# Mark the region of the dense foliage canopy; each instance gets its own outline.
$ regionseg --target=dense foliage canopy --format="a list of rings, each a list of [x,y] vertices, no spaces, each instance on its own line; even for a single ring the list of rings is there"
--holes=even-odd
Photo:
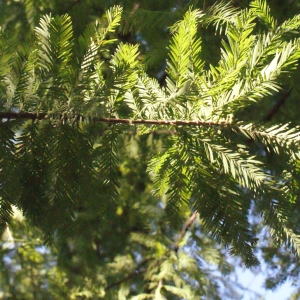
[[[276,254],[283,264],[290,262],[292,252],[295,279],[300,252],[299,225],[299,145],[300,133],[297,121],[283,117],[273,118],[287,98],[296,90],[300,43],[299,35],[300,15],[277,21],[264,0],[254,0],[241,8],[223,2],[198,8],[195,2],[181,6],[169,1],[165,12],[151,12],[137,4],[129,11],[117,5],[107,9],[105,15],[92,22],[90,14],[83,14],[79,23],[75,17],[80,9],[65,8],[70,14],[60,14],[64,8],[58,1],[49,1],[43,5],[34,0],[25,2],[21,9],[8,2],[2,12],[3,30],[0,37],[0,183],[0,222],[3,238],[0,255],[3,278],[0,293],[9,299],[198,299],[232,299],[241,297],[224,276],[234,270],[228,259],[228,254],[239,257],[247,267],[260,265],[255,253],[257,245],[262,246],[271,265]],[[4,18],[5,10],[13,7],[17,13],[11,19]],[[23,14],[27,17],[23,27],[16,28],[16,19]],[[278,280],[268,279],[270,287],[283,280],[279,273]],[[89,10],[97,2],[87,1],[82,7]],[[262,239],[263,233],[271,240],[272,247]],[[208,263],[214,264],[218,271],[210,269]],[[159,49],[155,41],[164,41]],[[204,44],[211,34],[210,44]]]

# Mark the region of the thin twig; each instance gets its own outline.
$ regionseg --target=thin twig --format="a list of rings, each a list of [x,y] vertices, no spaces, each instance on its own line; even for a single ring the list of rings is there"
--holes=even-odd
[[[175,252],[177,252],[178,251],[180,242],[182,241],[185,235],[194,222],[197,216],[197,211],[195,211],[186,222],[183,227],[179,234],[179,235],[173,247]]]
[[[27,113],[23,112],[19,113],[13,112],[0,112],[0,119],[14,119],[41,120],[46,119],[78,121],[88,121],[115,124],[143,125],[160,125],[189,126],[204,126],[208,127],[215,126],[232,126],[229,122],[222,121],[220,122],[210,121],[188,120],[190,121],[182,120],[156,120],[136,119],[110,118],[87,117],[78,115],[65,115],[57,114],[49,115],[45,113]]]
[[[133,272],[129,274],[122,279],[118,281],[108,285],[105,287],[105,291],[106,291],[120,285],[121,284],[127,281],[140,275],[141,274],[146,272],[148,270],[145,268],[141,268],[151,259],[147,259],[143,260],[136,268]],[[175,243],[174,243],[172,248],[173,248],[176,253],[179,249],[179,245],[182,240],[187,232],[194,222],[197,216],[197,211],[195,211],[186,222],[183,227],[178,236]],[[168,250],[166,254],[167,255],[173,250]],[[159,265],[163,262],[161,261],[157,263]]]
[[[143,273],[146,272],[146,269],[141,269],[149,260],[150,259],[145,259],[145,260],[141,262],[133,272],[126,276],[122,279],[118,281],[108,285],[105,287],[105,291],[106,291],[115,287],[137,276],[138,276]]]
[[[271,121],[271,120],[274,116],[279,110],[286,101],[289,96],[290,96],[292,89],[291,87],[287,92],[282,95],[282,96],[276,103],[272,108],[266,115],[263,119],[264,123],[265,122]]]

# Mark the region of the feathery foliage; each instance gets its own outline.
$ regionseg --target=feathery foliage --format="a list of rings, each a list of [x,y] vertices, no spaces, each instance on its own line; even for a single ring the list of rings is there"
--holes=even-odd
[[[188,256],[184,249],[178,252],[178,245],[173,245],[157,224],[151,224],[151,217],[159,211],[162,223],[169,220],[170,234],[191,214],[198,214],[197,223],[210,239],[229,249],[230,253],[241,257],[247,267],[260,264],[254,253],[258,238],[251,229],[251,208],[254,204],[263,217],[263,221],[279,244],[287,243],[299,256],[300,252],[299,236],[289,218],[297,200],[292,197],[296,187],[293,178],[299,159],[299,128],[283,124],[266,124],[245,122],[240,112],[251,105],[260,103],[281,90],[281,76],[289,76],[296,68],[300,57],[299,40],[295,33],[299,24],[299,17],[295,17],[278,26],[266,2],[253,0],[248,9],[239,10],[223,3],[212,6],[207,13],[189,8],[183,18],[170,28],[171,37],[166,67],[166,84],[162,86],[148,75],[139,52],[139,46],[127,43],[115,44],[114,34],[121,21],[122,7],[116,6],[107,11],[105,27],[100,21],[88,26],[84,34],[77,39],[74,37],[71,18],[67,15],[57,16],[45,15],[35,29],[33,38],[14,52],[6,52],[5,36],[1,35],[0,84],[2,91],[0,102],[2,122],[0,132],[1,146],[0,225],[2,229],[11,223],[13,205],[20,209],[31,224],[40,228],[48,242],[58,239],[66,249],[66,237],[72,237],[76,244],[85,233],[100,252],[110,253],[109,246],[97,240],[105,238],[84,231],[79,225],[102,222],[108,233],[116,222],[123,222],[128,231],[128,236],[120,237],[120,256],[99,269],[109,276],[93,279],[100,287],[92,296],[115,298],[114,283],[110,281],[121,270],[129,278],[139,276],[135,285],[143,287],[144,293],[135,294],[135,287],[125,283],[118,292],[120,299],[163,299],[168,296],[192,299],[205,294],[200,284],[206,279],[204,273],[198,278],[196,259]],[[212,25],[222,38],[219,61],[215,65],[207,64],[202,55],[202,39],[199,29],[203,30]],[[143,166],[143,187],[132,185],[142,193],[152,188],[149,180],[153,181],[153,195],[148,197],[145,210],[141,209],[138,196],[125,182],[124,178],[130,179],[130,172]],[[132,135],[130,151],[139,153],[143,160],[136,165],[127,165],[126,139]],[[267,156],[275,154],[286,163],[283,170],[274,170],[267,162]],[[140,208],[142,213],[137,220],[141,227],[132,233],[130,211]],[[123,205],[123,193],[133,197],[132,206]],[[80,296],[85,295],[85,289],[90,283],[86,282],[73,294]],[[134,245],[146,251],[136,259]],[[127,239],[132,242],[127,250],[121,248]],[[148,236],[151,226],[156,229],[152,236]],[[257,28],[257,22],[261,22],[266,29]],[[217,261],[223,264],[220,252]],[[121,269],[115,266],[126,261]],[[114,221],[114,213],[121,218]],[[151,148],[151,156],[145,153]]]

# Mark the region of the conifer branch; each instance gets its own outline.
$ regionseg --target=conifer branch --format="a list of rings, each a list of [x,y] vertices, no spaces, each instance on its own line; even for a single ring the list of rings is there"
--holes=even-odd
[[[142,119],[137,119],[113,118],[109,118],[87,117],[78,115],[56,114],[51,115],[44,113],[31,113],[23,112],[19,113],[13,112],[0,112],[0,119],[16,119],[35,120],[52,119],[57,120],[74,121],[88,121],[105,123],[116,124],[142,125],[157,125],[194,126],[204,126],[208,127],[215,126],[225,126],[232,127],[231,123],[223,121],[219,122],[211,121],[206,121],[192,120],[188,121],[184,120],[161,120],[148,119],[150,120]]]
[[[194,222],[197,216],[198,212],[196,211],[195,211],[186,222],[183,227],[179,234],[179,235],[174,245],[174,251],[177,252],[179,248],[179,244],[182,240],[184,236],[187,232]]]
[[[278,100],[274,106],[266,115],[263,119],[264,122],[270,122],[273,117],[279,110],[286,101],[289,96],[290,96],[292,89],[291,87],[287,92],[284,93],[282,97]]]
[[[151,260],[150,258],[144,260],[136,267],[134,271],[118,281],[110,284],[105,287],[105,291],[107,291],[115,287],[120,285],[128,280],[129,280],[138,276],[140,276],[140,274],[144,273],[148,270],[145,268],[143,268],[147,262]],[[181,242],[185,235],[196,219],[198,213],[196,210],[185,223],[182,228],[176,241],[173,245],[173,249],[174,249],[176,253],[178,251],[180,242]],[[160,265],[162,264],[162,261],[158,261],[157,264]],[[170,249],[166,254],[170,253]]]
[[[122,279],[118,281],[108,285],[105,287],[105,291],[107,291],[115,287],[120,285],[128,280],[129,280],[135,277],[140,276],[140,274],[144,273],[148,269],[142,269],[142,267],[151,259],[146,259],[142,261],[133,272],[129,274]]]

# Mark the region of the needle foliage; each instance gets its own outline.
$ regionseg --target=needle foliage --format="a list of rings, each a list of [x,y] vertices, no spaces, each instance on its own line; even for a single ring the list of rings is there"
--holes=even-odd
[[[119,254],[99,267],[98,273],[106,276],[91,276],[100,287],[93,290],[88,280],[72,293],[78,297],[108,297],[114,300],[116,289],[120,299],[197,299],[216,290],[215,284],[205,282],[204,268],[197,269],[197,260],[183,249],[188,242],[182,238],[175,246],[170,239],[190,214],[197,214],[197,223],[203,235],[199,238],[199,231],[193,231],[192,238],[199,248],[205,239],[211,247],[228,248],[230,254],[241,257],[247,267],[259,265],[254,252],[259,237],[251,228],[253,206],[279,246],[285,243],[296,255],[300,256],[300,237],[293,216],[297,207],[300,132],[298,127],[287,124],[269,124],[265,122],[250,121],[244,115],[248,107],[259,106],[268,97],[273,97],[283,88],[282,84],[297,68],[300,55],[299,15],[280,24],[273,18],[266,2],[262,0],[253,0],[248,8],[237,9],[226,3],[215,4],[205,12],[198,9],[189,8],[182,19],[169,28],[170,40],[167,48],[165,84],[161,84],[147,73],[147,68],[137,44],[118,42],[116,31],[121,22],[122,8],[116,5],[106,12],[106,20],[89,25],[82,36],[74,37],[71,17],[67,15],[58,16],[48,15],[43,16],[27,41],[17,45],[3,31],[0,37],[0,141],[0,223],[2,232],[14,222],[12,217],[14,206],[21,210],[29,224],[41,231],[49,245],[58,242],[62,249],[67,249],[67,239],[73,239],[78,244],[82,235],[94,245],[101,261],[103,252],[109,255],[112,245],[102,241],[108,231],[112,236],[117,222],[123,222],[126,233],[115,246]],[[212,27],[221,40],[218,62],[213,64],[205,60],[202,50],[202,31]],[[100,236],[81,227],[99,222],[103,228]],[[271,154],[283,163],[275,169],[268,162]],[[222,253],[217,249],[215,260],[221,262]],[[58,286],[59,279],[52,275],[52,284]],[[131,278],[136,278],[135,284],[127,284]],[[61,298],[66,296],[61,286]],[[119,272],[125,273],[121,279]]]

